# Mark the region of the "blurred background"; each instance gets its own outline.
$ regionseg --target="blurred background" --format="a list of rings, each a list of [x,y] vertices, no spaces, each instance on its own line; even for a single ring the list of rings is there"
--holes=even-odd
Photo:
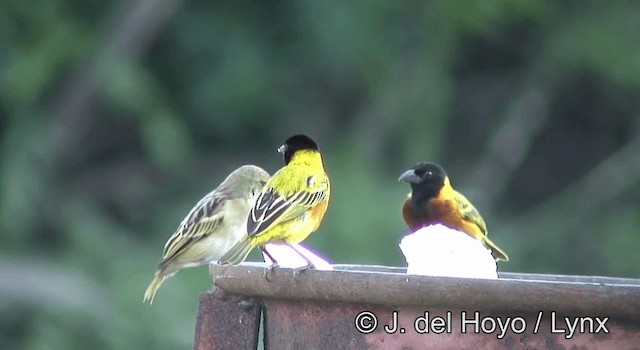
[[[474,202],[487,221],[491,239],[508,252],[512,261],[500,264],[501,271],[640,277],[639,233],[640,165],[640,1],[477,1],[208,1],[146,0],[140,1],[2,0],[0,12],[0,349],[183,349],[192,348],[198,298],[211,284],[206,267],[185,270],[163,284],[153,306],[141,304],[143,293],[161,257],[163,245],[192,206],[238,165],[253,163],[273,172],[283,164],[276,149],[292,133],[308,133],[320,144],[332,182],[332,199],[321,229],[305,242],[335,263],[405,265],[397,244],[406,231],[399,208],[410,188],[396,178],[417,161],[428,160],[443,164],[456,187]]]

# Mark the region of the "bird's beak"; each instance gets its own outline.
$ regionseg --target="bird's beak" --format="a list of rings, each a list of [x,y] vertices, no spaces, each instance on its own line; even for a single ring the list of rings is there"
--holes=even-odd
[[[421,179],[416,174],[413,168],[403,173],[398,179],[399,182],[406,182],[416,184],[420,183]]]
[[[284,153],[287,150],[287,146],[285,145],[283,145],[281,146],[276,150],[280,153]]]

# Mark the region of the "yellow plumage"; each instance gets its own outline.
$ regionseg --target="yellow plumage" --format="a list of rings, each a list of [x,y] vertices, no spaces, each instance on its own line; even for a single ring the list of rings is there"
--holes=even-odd
[[[270,242],[299,243],[305,239],[318,228],[327,209],[330,193],[330,182],[323,165],[322,157],[314,143],[315,149],[302,148],[294,142],[285,152],[291,152],[289,157],[285,154],[286,165],[273,175],[267,183],[251,209],[247,221],[247,235],[224,255],[220,260],[220,264],[238,264],[245,260],[250,251],[257,246],[262,247]]]

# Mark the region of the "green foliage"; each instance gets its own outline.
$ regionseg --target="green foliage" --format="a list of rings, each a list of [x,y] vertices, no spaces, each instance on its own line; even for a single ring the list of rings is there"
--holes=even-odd
[[[400,216],[400,205],[410,189],[396,180],[399,174],[418,160],[438,161],[484,215],[493,240],[508,252],[513,261],[499,265],[504,271],[587,274],[638,277],[638,209],[640,169],[638,127],[640,60],[638,2],[570,2],[503,0],[479,1],[217,1],[161,2],[145,7],[143,2],[24,1],[10,0],[0,3],[0,196],[0,295],[0,349],[102,348],[107,349],[171,349],[192,347],[198,295],[211,286],[205,267],[183,271],[163,285],[153,306],[142,305],[142,295],[160,259],[163,244],[194,203],[239,165],[254,163],[274,173],[282,164],[275,148],[292,133],[306,132],[319,141],[333,185],[330,207],[320,230],[305,243],[336,263],[404,265],[397,245],[406,230]]]

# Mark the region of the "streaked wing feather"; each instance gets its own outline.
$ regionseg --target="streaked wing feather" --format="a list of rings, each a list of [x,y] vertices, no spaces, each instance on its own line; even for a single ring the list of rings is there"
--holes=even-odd
[[[486,224],[477,210],[468,200],[461,195],[455,197],[455,201],[456,201],[462,213],[462,217],[466,220],[473,223],[478,226],[485,236],[487,232]]]
[[[257,236],[278,224],[289,220],[299,216],[322,201],[326,199],[327,194],[326,192],[327,186],[319,186],[319,188],[314,188],[313,191],[305,190],[296,191],[283,196],[278,194],[274,188],[265,189],[259,196],[250,212],[247,223],[248,232],[250,236]]]
[[[213,231],[219,226],[223,219],[224,199],[219,193],[212,192],[199,201],[196,205],[183,220],[178,229],[167,242],[164,247],[163,258],[166,259],[175,255],[203,237],[206,234]]]
[[[247,218],[247,231],[249,236],[255,236],[262,232],[267,228],[272,226],[273,224],[281,221],[282,214],[287,210],[290,204],[286,202],[283,198],[276,193],[272,187],[264,190],[257,198]]]

